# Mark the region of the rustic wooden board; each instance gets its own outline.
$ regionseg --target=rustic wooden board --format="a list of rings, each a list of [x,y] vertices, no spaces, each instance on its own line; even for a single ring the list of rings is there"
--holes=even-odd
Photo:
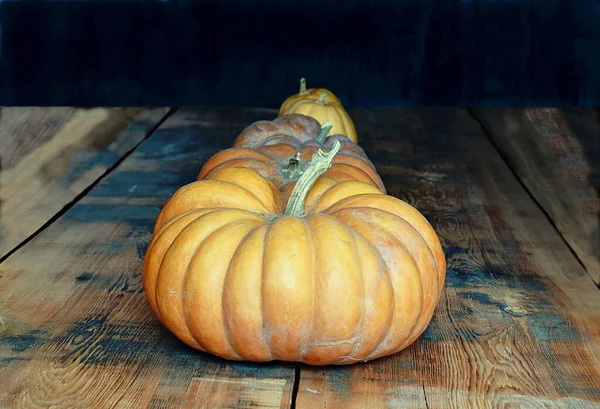
[[[399,354],[372,362],[348,367],[302,368],[296,409],[469,408],[522,408],[583,409],[600,408],[600,292],[543,214],[516,180],[476,123],[466,111],[440,110],[401,110],[353,111],[362,145],[376,164],[389,192],[406,200],[422,211],[438,231],[448,257],[448,272],[445,290],[431,325],[417,342]]]
[[[146,302],[141,283],[141,264],[156,216],[164,203],[179,187],[194,180],[203,162],[218,150],[227,147],[243,127],[253,121],[273,117],[274,111],[233,110],[193,112],[180,110],[171,117],[110,174],[54,223],[9,257],[0,268],[0,408],[30,408],[41,407],[82,408],[289,408],[295,372],[294,365],[230,363],[193,350],[176,339],[157,322]]]
[[[402,353],[370,363],[345,367],[303,368],[299,380],[296,408],[507,408],[600,408],[600,292],[535,204],[516,181],[480,129],[464,110],[380,110],[353,112],[366,151],[374,160],[391,193],[411,202],[431,220],[441,236],[449,261],[447,286],[432,324],[419,341]],[[0,407],[165,408],[288,408],[292,404],[295,365],[231,363],[197,352],[183,345],[157,323],[147,306],[141,284],[141,263],[155,218],[164,202],[178,187],[193,180],[205,159],[231,143],[235,134],[252,121],[273,117],[274,111],[242,110],[213,110],[198,112],[183,110],[173,116],[114,171],[54,223],[0,265],[0,401]]]
[[[45,107],[4,107],[0,111],[0,259],[37,230],[100,177],[149,133],[168,112],[168,108],[143,109],[139,108],[101,108],[85,109]]]
[[[596,284],[600,284],[600,201],[598,197],[598,186],[591,180],[597,175],[600,158],[600,115],[597,110],[581,108],[564,110],[552,108],[541,109],[482,108],[473,110],[495,145],[505,157],[513,171],[543,208],[552,220],[561,234],[573,249]]]

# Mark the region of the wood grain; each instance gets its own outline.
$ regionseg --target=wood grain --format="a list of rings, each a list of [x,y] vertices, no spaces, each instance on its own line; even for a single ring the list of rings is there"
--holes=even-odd
[[[138,108],[95,108],[91,109],[22,107],[9,108],[3,107],[0,112],[0,202],[0,259],[43,225],[102,175],[147,135],[167,113],[167,108],[146,109]]]
[[[245,125],[253,121],[272,117],[275,111],[233,110],[192,112],[181,109],[171,117],[110,174],[54,223],[13,254],[0,267],[0,408],[182,408],[205,408],[208,401],[214,403],[215,407],[238,407],[269,408],[289,408],[295,367],[284,364],[263,365],[227,362],[189,348],[164,329],[153,316],[143,293],[141,281],[141,264],[156,216],[164,203],[179,187],[194,180],[203,162],[215,152],[228,146]]]
[[[236,379],[220,376],[218,377],[208,377],[194,378],[190,383],[182,409],[212,409],[216,408],[223,409],[252,409],[256,408],[271,409],[278,409],[282,408],[283,397],[284,393],[289,392],[290,383],[283,379],[257,379],[252,377]]]
[[[580,108],[576,110],[545,109],[481,108],[473,110],[496,146],[506,158],[512,169],[553,221],[559,231],[575,252],[596,284],[600,284],[600,209],[597,186],[592,183],[592,175],[600,160],[600,115],[597,110]]]
[[[431,325],[417,342],[399,354],[369,363],[343,367],[302,367],[296,405],[297,409],[462,408],[600,408],[600,292],[552,226],[517,181],[476,123],[465,110],[394,110],[352,111],[364,146],[391,192],[420,209],[437,229],[449,260],[446,288]],[[235,135],[250,122],[275,116],[274,110],[180,110],[136,149],[123,163],[56,221],[0,265],[0,408],[70,407],[79,408],[289,408],[292,403],[295,365],[278,363],[260,364],[228,362],[186,347],[159,324],[150,312],[141,286],[141,263],[157,215],[165,201],[181,186],[194,180],[203,162],[215,152],[230,145]]]
[[[356,110],[351,113],[356,122],[362,146],[375,163],[390,193],[407,201],[423,212],[440,235],[448,260],[446,288],[430,326],[417,342],[401,353],[369,363],[348,367],[302,368],[297,403],[297,409],[470,408],[600,408],[600,292],[544,215],[513,176],[474,120],[463,110]]]

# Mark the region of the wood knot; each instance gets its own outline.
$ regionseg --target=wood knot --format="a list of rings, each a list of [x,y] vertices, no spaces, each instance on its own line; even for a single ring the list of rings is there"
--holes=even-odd
[[[525,309],[518,306],[513,306],[509,305],[503,308],[503,310],[507,313],[513,316],[519,317],[523,317],[529,315],[529,312]]]

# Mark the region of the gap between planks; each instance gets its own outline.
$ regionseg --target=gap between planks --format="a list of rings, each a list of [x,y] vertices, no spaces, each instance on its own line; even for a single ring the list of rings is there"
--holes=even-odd
[[[483,133],[494,148],[513,176],[535,205],[539,208],[558,235],[577,261],[588,273],[596,285],[600,290],[600,263],[597,250],[585,249],[587,242],[594,243],[599,237],[592,230],[599,227],[597,218],[587,216],[583,205],[580,201],[575,190],[554,154],[546,149],[534,126],[524,119],[527,108],[515,110],[476,108],[466,110],[479,125]],[[533,156],[528,165],[519,154],[518,150],[527,151]],[[539,167],[539,160],[550,164],[550,170]],[[550,193],[543,187],[546,182],[554,187]],[[568,202],[559,201],[559,196],[565,196],[569,198]],[[527,146],[535,141],[533,152]],[[510,125],[521,127],[517,130],[511,130]],[[501,121],[497,115],[503,115]],[[557,190],[562,193],[555,195]]]
[[[540,203],[531,191],[523,181],[507,156],[499,147],[497,143],[491,135],[488,128],[477,115],[473,109],[469,109],[467,110],[473,119],[480,125],[482,132],[487,138],[509,170],[514,178],[527,194],[532,201],[541,211],[547,219],[550,224],[579,263],[581,267],[586,268],[580,258],[558,228],[552,217]]]
[[[300,387],[301,374],[302,370],[301,364],[296,364],[294,376],[294,380],[292,390],[290,402],[290,409],[296,409],[296,402],[297,400]]]
[[[57,212],[32,233],[22,240],[0,258],[0,264],[6,260],[12,255],[28,243],[43,231],[50,226],[64,214],[84,197],[97,185],[104,179],[124,161],[170,117],[177,111],[177,107],[171,107],[147,132],[145,136],[124,153],[98,177],[94,180],[71,200],[68,202]]]

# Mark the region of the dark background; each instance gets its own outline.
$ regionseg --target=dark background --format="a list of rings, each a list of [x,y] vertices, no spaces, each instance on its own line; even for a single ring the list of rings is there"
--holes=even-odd
[[[489,1],[423,0],[299,0],[113,1],[4,1],[0,3],[1,35],[0,105],[232,105],[277,107],[286,96],[297,91],[299,77],[306,76],[309,86],[328,86],[349,106],[424,105],[474,106],[479,105],[600,106],[600,0]]]

